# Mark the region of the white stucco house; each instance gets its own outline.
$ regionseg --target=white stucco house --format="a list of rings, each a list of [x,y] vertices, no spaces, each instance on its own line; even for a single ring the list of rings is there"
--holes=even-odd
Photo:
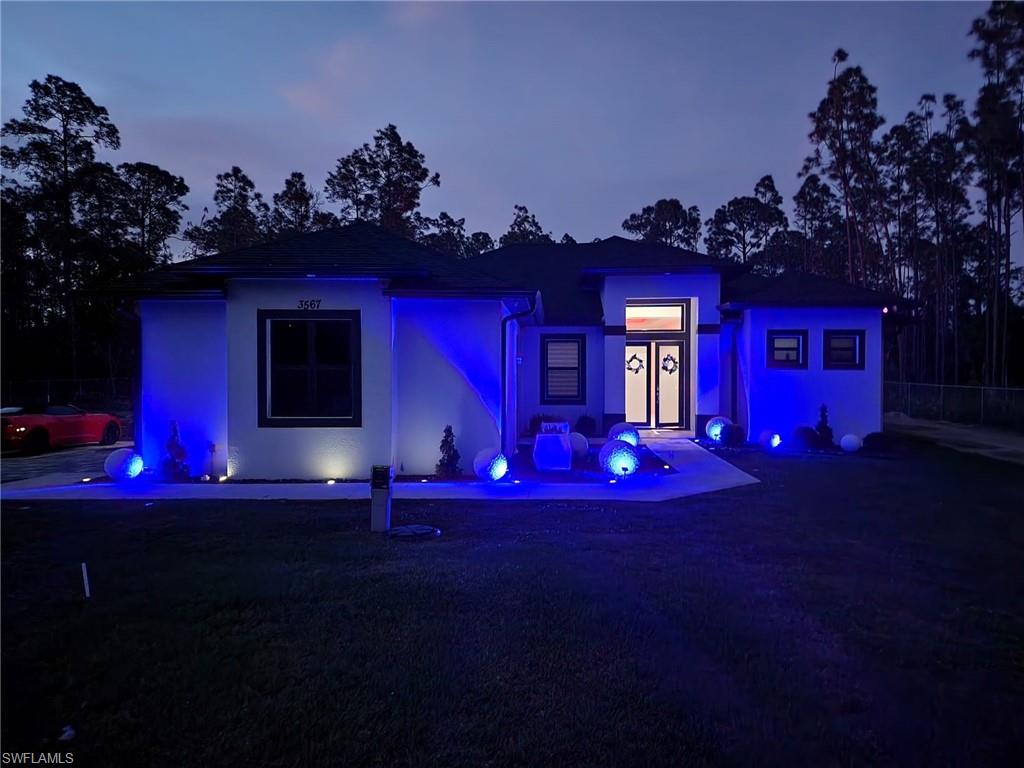
[[[466,466],[478,450],[498,446],[511,454],[536,415],[554,416],[574,423],[588,415],[599,433],[618,420],[694,436],[713,415],[726,415],[755,437],[765,429],[787,434],[799,425],[814,425],[819,405],[827,403],[836,434],[876,432],[882,425],[882,339],[885,298],[871,291],[806,275],[767,279],[737,273],[736,265],[690,251],[614,237],[590,244],[511,245],[465,263],[365,223],[356,224],[162,267],[131,287],[141,328],[140,395],[137,399],[136,440],[147,466],[159,464],[171,421],[177,421],[193,474],[223,474],[236,479],[366,479],[372,465],[391,464],[400,475],[432,473],[443,428],[451,423]]]

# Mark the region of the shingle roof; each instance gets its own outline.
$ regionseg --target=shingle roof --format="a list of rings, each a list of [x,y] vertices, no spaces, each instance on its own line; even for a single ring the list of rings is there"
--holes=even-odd
[[[431,248],[391,233],[375,225],[357,222],[343,227],[303,234],[266,243],[175,263],[154,270],[133,281],[116,286],[119,291],[129,293],[175,293],[214,289],[220,286],[226,277],[377,277],[389,279],[389,290],[395,292],[410,291],[438,293],[501,293],[522,291],[467,262],[454,259]]]
[[[729,308],[739,308],[751,306],[790,306],[811,307],[858,306],[881,307],[891,305],[897,300],[893,296],[866,288],[821,276],[800,272],[788,272],[779,277],[769,278],[748,273],[737,276],[722,284],[722,306]]]

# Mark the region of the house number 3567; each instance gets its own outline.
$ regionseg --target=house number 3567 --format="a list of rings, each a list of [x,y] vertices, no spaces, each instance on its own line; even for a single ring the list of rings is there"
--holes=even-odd
[[[298,301],[298,309],[311,310],[319,309],[321,304],[321,299],[307,299]]]

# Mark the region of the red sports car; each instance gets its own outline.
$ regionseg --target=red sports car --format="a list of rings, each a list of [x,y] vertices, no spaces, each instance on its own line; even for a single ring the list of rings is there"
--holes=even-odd
[[[71,405],[48,405],[36,408],[28,407],[7,407],[0,409],[0,424],[2,428],[2,441],[4,449],[20,449],[30,453],[42,452],[51,447],[96,443],[107,445],[117,442],[122,432],[122,422],[114,415],[103,413],[90,413]]]

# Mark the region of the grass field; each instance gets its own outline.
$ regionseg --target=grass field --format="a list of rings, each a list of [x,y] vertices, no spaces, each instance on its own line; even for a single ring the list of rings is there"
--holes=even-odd
[[[1002,765],[1024,749],[1024,487],[1019,468],[919,445],[884,458],[740,456],[735,461],[762,484],[666,504],[396,503],[398,520],[434,523],[445,531],[438,540],[398,542],[367,533],[368,507],[358,503],[5,503],[2,512],[2,750],[73,751],[76,765],[606,766],[912,764]],[[93,598],[83,600],[80,562],[88,562]],[[65,724],[78,733],[70,743],[55,740]]]

